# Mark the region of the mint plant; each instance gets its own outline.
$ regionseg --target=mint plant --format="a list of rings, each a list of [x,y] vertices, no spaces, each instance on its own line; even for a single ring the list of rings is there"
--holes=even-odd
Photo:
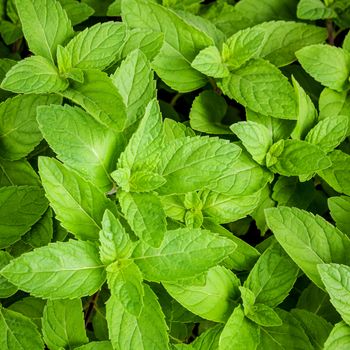
[[[350,348],[350,96],[350,2],[343,0],[210,0],[2,0],[0,8],[0,350],[63,350],[242,350],[316,349],[335,350]]]

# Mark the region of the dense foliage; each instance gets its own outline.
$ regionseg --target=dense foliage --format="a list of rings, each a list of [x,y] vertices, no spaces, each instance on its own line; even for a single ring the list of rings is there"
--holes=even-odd
[[[346,0],[181,0],[0,0],[0,48],[0,350],[78,349],[83,350],[251,350],[308,349],[350,350],[350,224],[350,33],[350,2]]]

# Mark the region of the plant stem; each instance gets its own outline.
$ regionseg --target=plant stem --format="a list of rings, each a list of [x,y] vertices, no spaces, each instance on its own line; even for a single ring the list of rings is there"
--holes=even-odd
[[[183,94],[181,93],[177,93],[172,99],[170,103],[170,104],[173,108],[176,104],[178,100]]]
[[[87,310],[86,309],[84,320],[85,318],[85,327],[87,327],[87,326],[90,322],[91,317],[97,301],[99,296],[99,292],[96,292],[91,298],[88,305]]]
[[[334,46],[335,40],[335,33],[333,23],[334,22],[330,19],[329,18],[326,22],[327,29],[328,35],[328,39],[327,39],[329,44],[333,46]]]

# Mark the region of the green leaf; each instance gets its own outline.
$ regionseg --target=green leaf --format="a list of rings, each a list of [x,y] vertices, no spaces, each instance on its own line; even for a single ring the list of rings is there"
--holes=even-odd
[[[38,108],[37,117],[40,129],[44,137],[56,154],[58,158],[71,168],[75,170],[84,178],[103,191],[107,191],[112,188],[110,173],[114,168],[116,160],[115,153],[120,148],[121,138],[98,122],[88,114],[79,108],[66,105],[62,106],[47,106]]]
[[[191,343],[191,350],[208,350],[217,349],[219,345],[219,341],[220,337],[223,327],[219,324],[210,328],[204,332]]]
[[[28,318],[19,313],[6,309],[0,306],[0,348],[8,350],[15,350],[38,349],[36,350],[44,349],[44,344],[35,324]]]
[[[39,170],[43,186],[50,203],[56,214],[58,220],[62,221],[62,226],[75,235],[78,239],[93,240],[97,240],[99,232],[101,228],[101,221],[105,210],[109,209],[113,212],[116,210],[114,204],[109,200],[105,196],[98,188],[83,179],[76,173],[70,170],[57,161],[53,159],[42,156],[39,160]]]
[[[311,20],[326,19],[335,18],[337,15],[335,11],[331,8],[327,7],[323,1],[319,0],[300,0],[298,4],[297,10],[297,14],[298,18],[303,19]]]
[[[259,56],[267,60],[278,67],[286,66],[296,60],[295,52],[304,47],[314,44],[318,44],[324,42],[327,37],[327,33],[325,29],[320,27],[303,23],[299,23],[288,21],[273,21],[260,24],[253,28],[256,30],[260,30],[265,32],[264,40],[260,51]]]
[[[251,155],[254,160],[258,163],[264,165],[265,157],[267,153],[273,142],[271,133],[269,129],[261,124],[255,122],[249,121],[240,122],[233,124],[230,128],[233,132],[242,142],[244,146]]]
[[[223,60],[227,66],[231,69],[235,69],[241,67],[245,63],[251,59],[257,57],[260,51],[261,47],[265,34],[265,32],[255,27],[239,31],[230,37],[226,42],[223,47],[222,54]]]
[[[166,229],[166,216],[159,198],[155,193],[129,193],[124,191],[119,193],[118,198],[123,214],[136,235],[144,242],[154,247],[159,247],[164,237]]]
[[[63,92],[63,96],[71,100],[75,103],[81,106],[100,123],[115,131],[120,131],[124,128],[126,119],[126,112],[124,103],[122,97],[113,83],[106,73],[95,70],[88,70],[84,72],[84,83],[75,82],[71,83],[69,88]]]
[[[242,349],[253,350],[257,349],[260,341],[260,329],[255,324],[245,317],[243,310],[241,306],[237,306],[225,325],[220,337],[219,344],[219,350],[232,349]]]
[[[238,288],[240,281],[232,272],[221,266],[216,266],[208,270],[203,276],[205,283],[199,283],[195,280],[189,279],[178,281],[174,283],[164,283],[164,286],[169,294],[177,301],[187,309],[203,318],[217,322],[225,322],[233,311],[233,309],[240,294]]]
[[[75,36],[65,47],[70,58],[70,67],[85,69],[96,69],[103,70],[106,68],[119,58],[119,56],[122,46],[127,34],[126,27],[123,23],[113,22],[105,22],[103,23],[98,23],[93,26],[86,29]]]
[[[68,81],[60,76],[56,67],[46,59],[40,56],[31,56],[19,62],[9,70],[1,84],[1,88],[10,91],[17,93],[52,93],[64,90],[68,87]]]
[[[348,133],[348,129],[350,120],[347,116],[337,115],[339,116],[332,116],[323,120],[316,124],[316,126],[310,130],[305,139],[307,142],[318,145],[321,148],[327,153],[332,151],[343,142],[346,137]]]
[[[100,258],[102,262],[106,265],[110,264],[120,259],[129,258],[131,254],[134,247],[131,241],[129,236],[126,232],[120,221],[115,217],[113,213],[108,210],[106,210],[103,216],[102,223],[102,229],[100,232],[99,241],[100,239]]]
[[[299,322],[289,313],[283,310],[276,309],[276,311],[283,323],[281,326],[267,327],[262,327],[260,333],[260,343],[259,348],[264,349],[282,350],[287,349],[297,349],[310,350],[314,349]]]
[[[166,180],[160,175],[157,174],[153,172],[143,171],[136,171],[135,173],[130,176],[129,183],[128,183],[131,192],[149,192],[155,190],[165,184]],[[123,170],[125,169],[120,169]]]
[[[111,78],[113,83],[117,88],[121,96],[126,107],[127,118],[124,127],[127,128],[143,116],[147,105],[152,99],[156,97],[156,86],[150,64],[146,56],[138,49],[131,52],[121,64]]]
[[[221,174],[231,168],[242,151],[238,146],[223,139],[203,137],[187,137],[168,142],[162,150],[157,171],[168,181],[156,191],[161,194],[185,193],[190,192],[215,185],[215,181],[219,178]]]
[[[88,342],[86,334],[83,313],[82,304],[80,299],[76,299],[72,300],[48,300],[44,310],[42,322],[42,329],[45,342],[50,349],[55,350],[59,350],[63,348],[75,348]]]
[[[151,30],[139,29],[138,28],[132,29],[129,28],[128,37],[124,44],[122,49],[121,56],[123,58],[127,57],[127,55],[136,49],[142,51],[149,61],[152,61],[159,52],[163,44],[164,38],[164,34],[160,32],[155,32]]]
[[[305,310],[299,309],[293,309],[292,314],[299,322],[302,326],[305,332],[308,336],[311,343],[315,349],[319,350],[323,350],[323,346],[332,329],[332,325],[321,317],[311,312]]]
[[[204,219],[203,226],[204,228],[209,230],[214,233],[216,233],[233,241],[237,246],[233,253],[229,254],[225,260],[224,260],[223,264],[231,269],[239,271],[250,270],[258,259],[260,254],[256,249],[249,244],[234,235],[229,231],[223,227],[207,219]]]
[[[98,258],[98,249],[93,243],[80,241],[71,240],[67,242],[56,242],[24,254],[10,262],[5,268],[1,270],[1,275],[8,279],[12,283],[17,286],[22,290],[30,293],[31,295],[51,300],[62,299],[74,299],[93,294],[101,287],[105,280],[104,266]]]
[[[47,201],[41,188],[36,186],[9,186],[0,188],[0,248],[6,248],[20,239],[40,218],[47,209]]]
[[[257,303],[265,304],[266,306],[275,307],[281,303],[288,295],[294,284],[298,276],[299,269],[293,261],[289,257],[278,243],[274,243],[262,254],[245,281],[244,286],[252,291],[255,295]]]
[[[122,11],[123,19],[130,27],[164,33],[164,43],[160,52],[153,62],[153,66],[156,72],[164,82],[176,90],[183,92],[192,91],[206,85],[207,78],[193,68],[190,63],[201,50],[213,44],[213,40],[206,34],[202,31],[191,25],[174,12],[155,3],[141,0],[132,0],[122,2]]]
[[[265,212],[267,223],[278,241],[286,252],[303,271],[316,285],[322,289],[324,288],[317,269],[318,264],[334,262],[337,263],[349,263],[348,252],[350,246],[350,242],[349,238],[336,228],[321,217],[296,208],[283,207],[266,209]]]
[[[331,160],[319,146],[300,140],[281,140],[270,147],[268,155],[267,153],[266,162],[268,167],[275,172],[285,176],[294,176],[305,175],[331,167]]]
[[[349,326],[344,322],[340,322],[335,325],[325,343],[324,344],[324,350],[346,350],[350,341],[350,326]]]
[[[15,286],[2,276],[0,276],[0,298],[7,298],[11,296],[17,292],[17,287]],[[10,254],[5,251],[0,250],[0,269],[3,269],[13,258]]]
[[[42,138],[36,119],[36,111],[38,106],[60,103],[61,99],[53,95],[43,95],[39,96],[33,95],[22,95],[10,98],[0,104],[0,140],[1,144],[0,153],[1,157],[11,160],[16,160],[24,157],[30,153],[40,142]]]
[[[350,53],[340,48],[327,45],[312,45],[303,48],[296,53],[297,58],[302,66],[312,77],[323,85],[332,89],[339,91],[346,89],[348,85],[348,79],[350,72]]]
[[[293,139],[304,139],[309,130],[313,127],[316,122],[317,118],[317,112],[310,98],[305,91],[300,85],[296,79],[292,75],[292,80],[294,87],[296,95],[298,107],[298,111],[297,120],[295,127],[291,135]]]
[[[252,160],[248,152],[243,149],[240,155],[233,164],[229,170],[225,171],[220,170],[221,174],[220,178],[217,181],[216,186],[212,186],[211,190],[221,193],[225,195],[238,197],[251,195],[265,187],[267,183],[272,181],[273,176],[272,173]]]
[[[112,294],[106,305],[106,314],[111,342],[115,350],[123,350],[132,349],[147,350],[151,349],[158,350],[168,350],[168,341],[167,328],[161,308],[155,295],[148,285],[144,285],[144,306],[141,311],[141,314],[137,317],[127,312],[121,302],[116,296]]]
[[[257,304],[253,306],[252,312],[246,315],[250,320],[257,324],[261,326],[270,327],[275,327],[280,326],[282,325],[282,321],[278,315],[273,309],[266,305],[262,304]]]
[[[29,163],[25,159],[14,161],[9,161],[4,159],[0,159],[0,187],[6,186],[21,185],[38,186],[40,185],[40,181],[38,176],[34,170]]]
[[[211,217],[211,220],[217,223],[221,224],[233,222],[243,218],[250,214],[255,210],[258,205],[260,201],[260,192],[257,192],[250,195],[236,197],[228,196],[224,194],[211,191],[203,191],[202,196],[203,205],[202,212],[205,217]]]
[[[220,52],[216,46],[210,46],[200,51],[191,64],[192,67],[205,75],[216,78],[223,78],[229,76],[229,71],[226,65],[223,61]]]
[[[127,168],[131,171],[140,170],[152,170],[160,155],[160,149],[162,138],[162,130],[161,115],[158,102],[155,98],[147,105],[145,113],[136,131],[130,139],[128,144],[118,161],[118,169],[123,168]]]
[[[339,115],[346,115],[350,119],[350,97],[346,91],[340,92],[335,91],[328,88],[325,88],[321,93],[319,100],[319,121],[327,118],[330,116],[335,117]]]
[[[226,256],[234,251],[236,244],[229,240],[207,230],[184,228],[166,232],[162,243],[159,248],[153,248],[140,241],[133,253],[134,260],[147,280],[152,281],[173,282],[178,280],[195,276],[220,263]]]
[[[297,114],[296,107],[296,100],[294,96],[294,92],[286,77],[280,71],[280,70],[267,61],[260,59],[252,59],[244,65],[236,70],[227,78],[222,79],[219,85],[224,94],[256,112],[278,118],[295,120]]]
[[[253,308],[255,303],[255,297],[254,293],[247,288],[245,287],[239,287],[239,289],[241,293],[241,297],[243,306],[244,314],[247,315],[253,312]]]
[[[85,21],[86,20],[94,13],[94,9],[91,7],[87,5],[89,4],[79,2],[75,0],[59,0],[63,8],[66,12],[73,26],[74,25],[75,25]]]
[[[332,197],[328,198],[328,204],[330,211],[330,213],[332,217],[336,224],[337,228],[348,235],[350,235],[350,224],[349,215],[348,215],[350,211],[350,197],[344,196],[340,196],[338,197]]]
[[[144,306],[143,300],[144,296],[144,292],[143,277],[137,265],[131,260],[126,259],[126,260],[119,261],[112,264],[107,267],[107,279],[109,288],[112,296],[118,299],[121,303],[126,311],[134,316],[139,317]]]
[[[318,270],[322,281],[327,291],[330,296],[330,301],[341,316],[344,321],[348,324],[350,323],[350,266],[336,264],[332,264],[324,264],[318,265]]]
[[[210,134],[229,134],[230,132],[227,125],[223,125],[222,121],[227,111],[228,106],[224,98],[221,96],[210,90],[205,90],[196,97],[193,102],[189,116],[190,120],[190,124],[193,129],[202,132]]]
[[[84,345],[83,345],[74,349],[75,350],[113,350],[113,348],[110,341],[94,341]]]
[[[63,45],[73,36],[74,32],[70,21],[66,13],[59,2],[55,0],[16,0],[15,2],[20,20],[22,24],[22,29],[30,50],[35,54],[43,57],[49,60],[53,63],[55,59],[57,47],[59,45]]]
[[[350,155],[339,150],[336,150],[329,154],[332,164],[329,168],[324,169],[318,173],[333,189],[340,193],[343,193],[350,196],[350,184],[348,180],[350,175]]]

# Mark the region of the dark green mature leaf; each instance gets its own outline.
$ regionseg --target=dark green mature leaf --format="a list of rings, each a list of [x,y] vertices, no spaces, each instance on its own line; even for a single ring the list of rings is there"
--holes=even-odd
[[[69,18],[73,26],[74,25],[79,24],[87,19],[94,13],[94,9],[87,4],[85,3],[80,2],[76,0],[59,0],[64,10],[66,11]]]
[[[60,103],[61,99],[58,97],[51,95],[43,95],[39,96],[33,95],[22,95],[10,98],[0,104],[0,153],[1,157],[11,160],[17,160],[27,155],[38,145],[42,138],[36,119],[36,110],[38,106]]]
[[[337,197],[330,197],[328,200],[328,204],[330,211],[330,213],[332,217],[336,224],[337,228],[348,235],[350,235],[350,220],[349,216],[350,208],[350,197],[346,196],[341,196]]]
[[[296,208],[283,207],[266,209],[265,213],[268,225],[274,234],[277,240],[288,254],[312,281],[323,290],[324,286],[317,270],[317,264],[334,262],[347,264],[350,261],[347,253],[350,246],[350,242],[349,238],[336,228],[321,217]]]
[[[17,312],[3,308],[4,307],[0,306],[0,348],[8,350],[20,350],[33,349],[44,350],[44,344],[39,333],[37,328],[33,322],[28,318]]]
[[[4,159],[0,159],[0,187],[7,186],[19,185],[40,186],[40,179],[31,166],[26,160],[22,159],[23,160],[9,161]]]
[[[67,242],[61,242],[51,243],[44,247],[38,248],[31,252],[24,254],[10,262],[5,268],[1,270],[1,275],[5,277],[11,282],[21,289],[39,297],[52,300],[63,299],[73,299],[94,294],[101,286],[105,280],[104,266],[99,259],[97,247],[93,243],[87,242],[71,240]]]
[[[64,348],[75,348],[89,341],[86,335],[81,299],[75,299],[73,300],[48,300],[44,310],[42,322],[43,329],[42,329],[45,342],[51,350],[58,350]]]
[[[62,225],[80,239],[91,240],[98,240],[98,234],[101,228],[101,221],[105,210],[108,209],[115,213],[115,206],[97,187],[81,178],[78,174],[70,170],[56,160],[45,157],[39,158],[39,170],[43,185],[48,199]]]
[[[15,286],[2,276],[0,276],[0,298],[7,298],[11,296],[17,292],[17,287]],[[10,254],[5,251],[0,250],[0,269],[4,268],[13,258]]]
[[[16,5],[20,19],[22,24],[22,28],[30,50],[37,55],[44,57],[51,61],[53,63],[55,59],[57,47],[59,45],[64,45],[74,34],[72,26],[67,14],[63,9],[59,1],[55,0],[16,0]]]
[[[136,263],[147,280],[152,281],[173,282],[178,280],[195,276],[204,272],[210,268],[220,263],[226,256],[234,251],[236,244],[229,240],[207,230],[184,228],[166,232],[163,240],[159,248],[154,248],[140,241],[133,252],[133,257]]]
[[[297,113],[296,108],[297,108],[293,90],[286,77],[272,64],[262,59],[254,59],[249,61],[244,65],[236,70],[227,78],[222,79],[219,86],[227,96],[234,99],[242,105],[251,109],[256,112],[282,119],[288,119],[295,120]]]
[[[9,246],[19,240],[40,218],[47,209],[47,202],[43,190],[37,186],[10,186],[0,188],[0,248],[4,248]]]

